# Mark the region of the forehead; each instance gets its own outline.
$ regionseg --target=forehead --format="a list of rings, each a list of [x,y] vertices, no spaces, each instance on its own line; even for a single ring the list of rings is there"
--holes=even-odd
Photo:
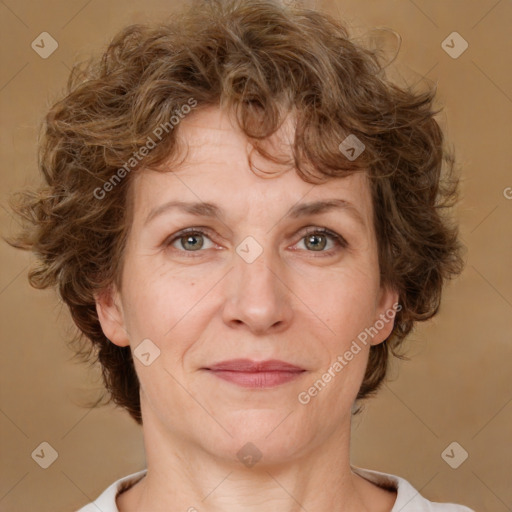
[[[181,121],[179,128],[179,142],[181,157],[176,164],[176,157],[163,164],[161,168],[167,172],[141,170],[134,177],[134,207],[139,216],[146,216],[159,205],[174,200],[214,203],[228,210],[239,210],[238,215],[261,211],[261,215],[272,212],[281,215],[292,206],[302,202],[311,202],[336,198],[341,199],[356,207],[365,224],[371,225],[372,204],[368,179],[366,172],[357,172],[342,178],[329,178],[326,182],[315,184],[305,182],[291,165],[282,165],[263,158],[254,148],[229,114],[213,107],[209,107],[194,112]],[[279,158],[290,157],[294,131],[292,115],[288,117],[278,131],[265,142],[265,149]]]

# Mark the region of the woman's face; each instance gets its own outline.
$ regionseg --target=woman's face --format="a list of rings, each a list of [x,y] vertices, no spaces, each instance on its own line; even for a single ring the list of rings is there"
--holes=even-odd
[[[171,439],[189,443],[225,460],[260,453],[269,462],[303,456],[336,435],[349,433],[351,409],[363,379],[370,345],[382,342],[393,329],[388,315],[397,299],[396,293],[380,288],[376,239],[372,222],[372,203],[366,175],[358,173],[319,185],[303,182],[293,170],[269,178],[256,175],[247,166],[248,142],[221,111],[211,108],[188,115],[178,128],[189,149],[185,162],[168,172],[142,171],[133,182],[133,221],[126,248],[121,288],[98,298],[98,312],[105,334],[114,344],[131,347],[140,384],[144,427],[158,430]],[[287,151],[288,122],[272,142],[280,154]],[[275,164],[253,157],[258,170],[277,170]],[[374,336],[360,334],[377,323]]]

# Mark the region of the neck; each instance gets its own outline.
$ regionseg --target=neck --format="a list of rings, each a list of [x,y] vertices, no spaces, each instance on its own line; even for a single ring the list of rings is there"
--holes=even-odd
[[[264,457],[252,467],[246,467],[234,457],[222,458],[209,452],[183,436],[164,431],[149,411],[144,420],[144,429],[147,469],[147,474],[139,483],[118,497],[117,503],[120,512],[131,512],[149,510],[157,512],[171,510],[191,512],[260,512],[266,510],[285,512],[299,512],[317,510],[330,510],[338,512],[348,512],[387,511],[391,510],[396,494],[380,488],[352,472],[349,459],[350,427],[334,432],[331,438],[314,448],[286,461],[275,461],[270,457]]]

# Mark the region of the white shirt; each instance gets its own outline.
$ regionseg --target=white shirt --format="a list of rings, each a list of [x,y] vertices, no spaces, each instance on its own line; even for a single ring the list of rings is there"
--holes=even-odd
[[[444,503],[432,502],[421,496],[419,492],[406,480],[395,475],[380,472],[351,466],[353,472],[374,483],[382,487],[390,488],[397,492],[397,497],[391,512],[476,512],[466,506],[450,503]],[[119,512],[116,503],[116,497],[122,490],[126,490],[144,477],[146,473],[147,469],[140,471],[124,477],[116,481],[111,485],[93,502],[88,504],[76,512]]]

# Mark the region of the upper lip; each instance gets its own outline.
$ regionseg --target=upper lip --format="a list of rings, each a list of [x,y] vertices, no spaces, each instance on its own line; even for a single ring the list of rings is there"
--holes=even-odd
[[[274,360],[256,361],[248,359],[234,359],[219,362],[207,367],[206,369],[214,371],[228,371],[254,373],[261,372],[296,372],[305,371],[304,369],[286,362],[278,360]]]

